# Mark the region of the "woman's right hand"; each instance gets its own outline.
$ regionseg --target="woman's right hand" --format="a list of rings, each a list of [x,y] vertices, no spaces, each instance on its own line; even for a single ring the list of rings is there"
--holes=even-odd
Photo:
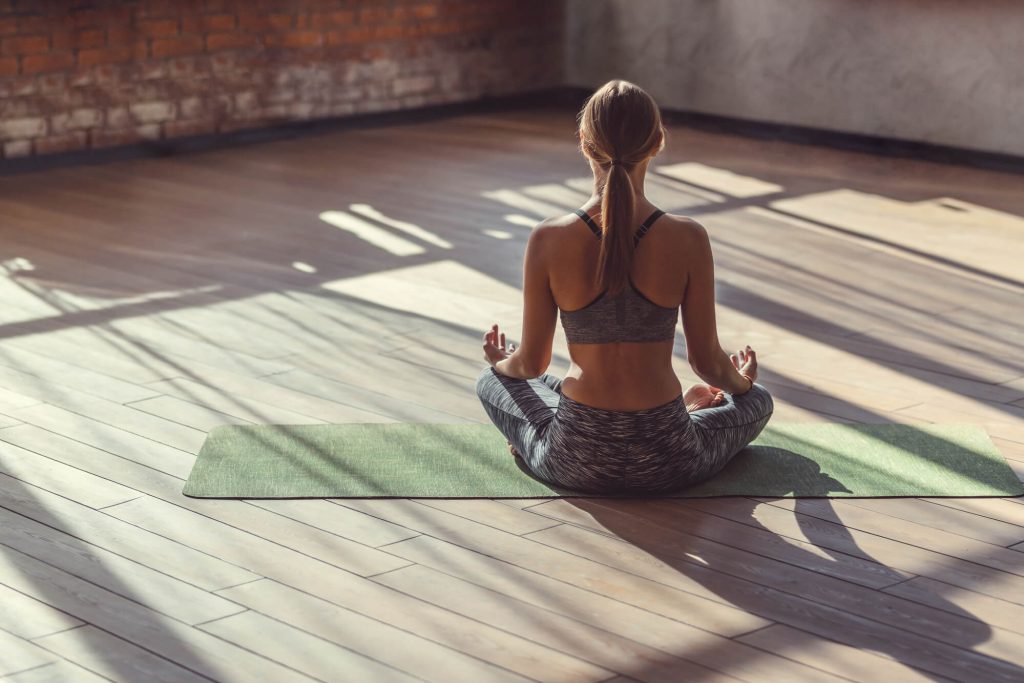
[[[757,378],[757,360],[756,353],[748,344],[744,349],[740,349],[737,354],[730,354],[730,358],[734,366],[739,373],[749,378],[752,382],[756,382]]]

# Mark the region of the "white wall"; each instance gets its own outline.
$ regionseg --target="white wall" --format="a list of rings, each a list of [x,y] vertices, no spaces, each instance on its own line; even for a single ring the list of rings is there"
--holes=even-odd
[[[615,77],[633,81],[651,93],[663,109],[683,110],[933,143],[1024,156],[1024,0],[567,0],[567,85],[594,88]]]

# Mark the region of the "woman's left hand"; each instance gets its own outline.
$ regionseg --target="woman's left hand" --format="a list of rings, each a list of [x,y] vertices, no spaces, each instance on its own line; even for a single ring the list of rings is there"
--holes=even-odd
[[[515,349],[514,344],[510,342],[506,349],[506,345],[505,334],[499,330],[498,324],[494,324],[490,330],[484,334],[483,341],[483,348],[486,360],[493,366],[498,362],[510,356]]]

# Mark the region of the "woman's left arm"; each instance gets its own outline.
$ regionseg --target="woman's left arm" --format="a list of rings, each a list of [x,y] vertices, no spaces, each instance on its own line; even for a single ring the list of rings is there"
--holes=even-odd
[[[533,379],[544,373],[551,362],[553,341],[557,318],[557,306],[550,288],[547,252],[551,227],[542,224],[533,230],[527,244],[524,259],[524,274],[523,287],[524,305],[521,343],[513,352],[494,364],[496,371],[507,376],[523,379]]]

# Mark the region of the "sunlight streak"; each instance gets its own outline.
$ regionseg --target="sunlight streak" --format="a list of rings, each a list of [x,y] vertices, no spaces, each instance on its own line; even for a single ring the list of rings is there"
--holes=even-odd
[[[419,239],[444,249],[452,249],[452,244],[429,231],[415,224],[390,218],[368,204],[355,203],[349,205],[349,210],[353,213],[367,217],[406,233]]]
[[[341,211],[325,211],[318,214],[321,220],[353,235],[368,243],[397,256],[409,256],[423,253],[427,251],[421,246],[397,236],[365,220]]]

